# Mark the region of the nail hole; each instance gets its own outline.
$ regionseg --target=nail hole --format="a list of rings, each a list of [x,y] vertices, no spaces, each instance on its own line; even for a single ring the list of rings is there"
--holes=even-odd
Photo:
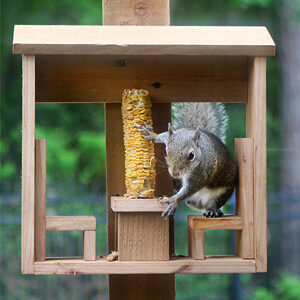
[[[161,83],[160,82],[156,82],[153,84],[152,85],[154,88],[159,89],[161,87]]]
[[[125,67],[128,63],[126,59],[124,60],[119,60],[117,61],[117,65],[121,67]]]

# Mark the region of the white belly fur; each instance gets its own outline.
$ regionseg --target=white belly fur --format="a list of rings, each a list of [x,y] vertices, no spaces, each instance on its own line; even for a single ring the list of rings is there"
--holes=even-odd
[[[222,194],[228,189],[225,187],[213,189],[210,189],[206,187],[204,187],[199,191],[197,192],[188,199],[187,198],[186,203],[189,207],[193,209],[202,210],[207,208],[210,207],[213,202]]]

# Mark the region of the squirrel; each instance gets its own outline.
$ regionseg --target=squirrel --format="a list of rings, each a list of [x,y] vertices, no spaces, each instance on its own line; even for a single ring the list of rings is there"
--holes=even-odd
[[[169,204],[162,214],[165,220],[174,215],[179,204],[184,200],[189,207],[196,210],[205,211],[203,215],[208,218],[222,217],[223,213],[220,209],[229,199],[238,183],[238,166],[236,161],[232,157],[224,144],[228,118],[223,104],[219,103],[184,103],[172,105],[173,125],[168,124],[168,131],[158,134],[154,133],[152,128],[148,126],[137,125],[138,130],[146,135],[143,137],[157,143],[165,143],[165,157],[169,174],[173,177],[175,184],[175,191],[178,184],[180,188],[169,200],[160,202]]]

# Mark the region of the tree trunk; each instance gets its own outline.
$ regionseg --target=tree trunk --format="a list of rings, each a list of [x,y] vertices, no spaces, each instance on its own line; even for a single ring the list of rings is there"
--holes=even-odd
[[[282,137],[282,146],[283,150],[282,155],[281,178],[282,211],[283,215],[282,224],[282,266],[295,274],[300,275],[300,199],[300,23],[296,13],[300,8],[300,3],[295,0],[283,0],[280,12],[281,40],[279,51],[281,57],[282,85],[282,90],[281,99],[283,116]]]

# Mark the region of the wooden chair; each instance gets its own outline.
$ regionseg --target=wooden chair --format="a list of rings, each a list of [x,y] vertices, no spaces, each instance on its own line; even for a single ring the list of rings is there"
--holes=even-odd
[[[46,257],[46,231],[83,231],[83,256],[84,260],[96,260],[96,218],[93,216],[46,216],[46,139],[36,139],[35,142],[35,222],[34,226],[35,230],[35,261],[45,261]]]

